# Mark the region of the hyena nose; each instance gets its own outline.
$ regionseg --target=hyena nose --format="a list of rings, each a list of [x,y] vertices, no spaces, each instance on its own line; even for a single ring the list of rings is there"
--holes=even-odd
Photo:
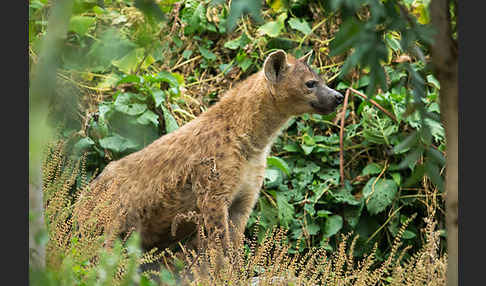
[[[340,93],[336,91],[334,91],[334,95],[336,99],[336,102],[338,105],[342,103],[344,99],[344,96]]]

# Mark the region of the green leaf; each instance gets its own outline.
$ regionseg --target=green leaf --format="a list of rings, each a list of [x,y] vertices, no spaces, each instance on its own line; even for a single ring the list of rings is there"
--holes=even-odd
[[[396,172],[394,172],[390,174],[392,177],[392,178],[399,187],[401,184],[401,177],[400,173]]]
[[[440,191],[444,191],[444,180],[440,174],[440,169],[438,165],[433,162],[429,161],[428,160],[425,164],[425,172],[432,182],[433,183],[438,187]]]
[[[183,51],[182,55],[186,60],[189,59],[193,52],[192,50],[184,50],[184,53]]]
[[[402,238],[405,239],[411,239],[417,236],[416,235],[414,232],[413,232],[409,230],[405,230],[402,235]]]
[[[179,127],[179,126],[177,122],[168,109],[163,105],[161,105],[161,107],[163,111],[165,125],[166,133],[170,133],[178,129]]]
[[[335,56],[345,52],[352,47],[358,42],[361,35],[361,32],[364,27],[364,25],[353,19],[352,20],[348,20],[343,23],[340,27],[339,31],[335,34],[335,38],[331,41],[330,46],[330,52],[329,56]]]
[[[426,150],[426,154],[428,158],[429,158],[440,165],[438,166],[444,166],[446,162],[446,160],[443,154],[438,150],[432,147],[428,147]]]
[[[398,187],[394,180],[386,179],[377,179],[377,177],[372,177],[367,183],[363,189],[363,195],[365,199],[368,212],[373,215],[377,214],[383,211],[388,206],[392,203],[395,196],[397,192]]]
[[[94,145],[95,142],[90,138],[88,137],[87,137],[80,139],[73,147],[73,153],[76,154],[80,154],[84,151],[90,147]]]
[[[224,47],[230,49],[235,50],[239,48],[240,44],[240,38],[236,38],[236,39],[226,42],[225,41]]]
[[[288,152],[298,152],[299,150],[299,145],[295,143],[292,142],[292,143],[285,145],[284,145],[283,149]]]
[[[137,148],[138,146],[137,144],[128,139],[115,134],[115,135],[101,139],[99,141],[101,147],[120,153],[129,149]]]
[[[276,192],[276,198],[278,209],[278,217],[281,224],[283,226],[287,228],[288,227],[290,222],[293,218],[294,210],[294,206],[289,203],[285,195],[280,192]]]
[[[400,42],[393,37],[390,33],[387,33],[385,37],[385,40],[388,45],[392,50],[396,52],[401,50]]]
[[[310,236],[311,235],[316,235],[320,230],[320,226],[318,224],[314,223],[310,223],[308,224],[306,229]]]
[[[304,144],[299,145],[301,146],[302,150],[303,150],[305,155],[309,155],[311,153],[315,146],[308,146]]]
[[[140,67],[141,69],[145,69],[155,61],[151,55],[145,56],[145,48],[138,48],[134,49],[121,58],[116,60],[112,60],[111,63],[121,71],[127,74],[133,73],[138,67],[142,63]]]
[[[274,38],[279,36],[281,32],[281,30],[285,27],[284,22],[288,14],[284,13],[278,16],[276,21],[271,21],[258,28],[258,32],[262,34],[267,35]]]
[[[207,49],[203,47],[199,47],[199,50],[202,56],[206,59],[210,61],[213,61],[217,59],[217,56],[213,53]]]
[[[82,36],[83,36],[88,32],[90,28],[94,26],[96,22],[96,18],[94,17],[82,16],[77,15],[72,17],[71,17],[69,25],[69,30],[74,32]]]
[[[114,103],[115,110],[116,110],[122,113],[134,116],[137,115],[142,114],[147,108],[148,107],[144,104],[136,103],[132,103],[132,101],[135,96],[135,94],[129,92],[123,93],[122,93],[118,95]]]
[[[285,161],[278,157],[272,156],[267,158],[267,165],[270,166],[274,166],[281,170],[283,172],[288,176],[290,176],[290,171],[289,167]]]
[[[155,105],[156,108],[160,106],[161,106],[162,103],[165,102],[165,95],[164,91],[158,89],[154,89],[153,91],[152,89],[152,97],[154,101]]]
[[[282,175],[280,171],[276,169],[271,168],[267,168],[265,171],[264,176],[264,184],[266,188],[272,188],[276,187],[282,183],[283,179],[282,180]]]
[[[320,210],[318,211],[317,212],[317,216],[320,217],[326,217],[327,219],[328,215],[332,214],[332,212],[327,210]]]
[[[136,83],[138,84],[143,82],[143,78],[139,76],[135,75],[128,75],[124,76],[115,84],[118,85],[125,83]]]
[[[231,2],[229,14],[227,22],[227,27],[230,32],[235,28],[238,19],[244,15],[248,14],[258,23],[264,22],[261,14],[262,6],[262,1],[258,0],[233,0]]]
[[[334,215],[328,217],[325,222],[323,230],[323,237],[328,238],[336,234],[342,228],[343,224],[343,218],[339,215]]]
[[[428,74],[430,75],[427,75],[426,80],[427,78],[427,83],[433,87],[437,89],[440,89],[440,83],[432,74]]]
[[[398,144],[399,145],[394,146],[393,150],[394,154],[398,154],[407,152],[408,150],[416,144],[417,144],[418,139],[418,135],[417,132],[414,131],[404,140]]]
[[[349,190],[345,188],[340,188],[336,193],[332,193],[332,195],[336,203],[345,203],[347,204],[356,206],[361,204],[361,202],[354,197]]]
[[[158,120],[158,115],[153,112],[150,110],[146,110],[144,113],[137,118],[137,122],[143,125],[146,125],[151,123],[155,126],[157,127],[159,123]]]
[[[362,176],[378,174],[382,171],[382,167],[377,163],[376,163],[372,162],[374,163],[370,163],[362,170],[361,174]]]
[[[167,71],[161,71],[155,76],[154,80],[157,82],[162,82],[160,81],[166,82],[172,87],[177,87],[179,86],[179,82],[175,74]]]
[[[413,150],[409,153],[405,157],[400,163],[398,166],[398,169],[402,169],[408,167],[412,169],[413,169],[418,160],[422,155],[424,151],[422,147],[418,147],[418,148]]]
[[[312,30],[308,23],[303,19],[295,18],[291,18],[288,22],[291,28],[292,28],[301,32],[306,35],[310,33]]]
[[[354,229],[359,222],[364,204],[362,203],[358,206],[346,206],[343,210],[343,212],[344,220],[347,221],[349,225]]]

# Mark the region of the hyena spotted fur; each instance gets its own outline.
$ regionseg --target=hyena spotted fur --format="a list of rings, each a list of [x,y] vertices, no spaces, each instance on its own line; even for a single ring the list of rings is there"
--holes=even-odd
[[[111,162],[80,196],[75,206],[74,215],[81,228],[89,226],[90,218],[96,217],[95,224],[110,237],[122,236],[134,229],[141,234],[143,248],[148,249],[155,247],[162,249],[195,233],[197,224],[201,223],[211,239],[218,234],[224,249],[242,235],[263,183],[266,160],[273,142],[286,122],[293,116],[305,113],[329,114],[344,100],[340,93],[326,86],[322,79],[307,65],[311,52],[298,59],[280,49],[269,54],[264,63],[262,70],[236,85],[225,93],[219,102],[193,120],[172,133],[166,134],[141,150],[116,161]],[[200,217],[199,221],[183,217]]]

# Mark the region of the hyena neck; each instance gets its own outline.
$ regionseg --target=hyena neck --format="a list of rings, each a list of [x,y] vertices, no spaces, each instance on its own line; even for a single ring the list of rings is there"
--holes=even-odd
[[[271,146],[287,121],[291,118],[290,114],[283,113],[278,107],[275,97],[271,95],[265,81],[259,79],[250,89],[245,96],[241,96],[241,108],[238,112],[240,115],[236,128],[240,130],[239,134],[245,144],[250,144],[251,149],[256,153],[252,155],[256,155],[262,152],[268,153]],[[245,143],[245,139],[249,142]]]

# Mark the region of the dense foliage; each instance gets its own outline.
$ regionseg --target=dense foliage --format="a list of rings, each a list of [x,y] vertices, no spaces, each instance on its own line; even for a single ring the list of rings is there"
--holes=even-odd
[[[327,80],[328,85],[344,93],[350,88],[367,95],[373,102],[349,91],[347,108],[326,116],[307,114],[292,119],[274,145],[265,175],[264,187],[247,226],[246,236],[256,235],[262,241],[266,232],[278,225],[287,229],[288,253],[305,252],[318,245],[331,252],[338,248],[341,233],[358,233],[353,255],[363,257],[377,242],[376,259],[381,262],[387,259],[401,224],[414,217],[401,235],[403,246],[418,251],[424,243],[423,220],[431,207],[439,209],[434,215],[443,236],[442,174],[445,162],[445,134],[440,121],[439,96],[440,86],[429,66],[430,26],[426,0],[386,1],[309,1],[305,0],[241,1],[186,1],[75,0],[57,74],[56,96],[52,100],[50,117],[73,160],[84,158],[85,178],[78,176],[71,190],[81,187],[83,179],[95,177],[111,161],[143,148],[159,137],[175,130],[211,106],[232,84],[259,70],[267,53],[279,48],[299,57],[312,49],[314,53],[312,67]],[[41,41],[46,32],[50,3],[46,0],[31,0],[29,4],[29,58],[31,67],[37,64]],[[343,178],[340,173],[340,163],[344,166]],[[345,127],[340,138],[341,124]]]

